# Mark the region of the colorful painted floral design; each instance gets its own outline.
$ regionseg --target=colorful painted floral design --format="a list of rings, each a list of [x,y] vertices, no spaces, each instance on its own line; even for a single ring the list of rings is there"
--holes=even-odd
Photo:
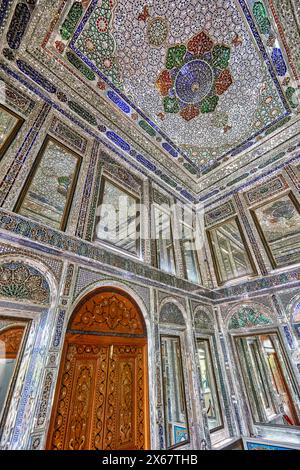
[[[204,114],[214,112],[218,104],[219,98],[231,85],[233,82],[229,68],[230,52],[230,48],[223,44],[216,44],[203,30],[189,40],[187,45],[181,44],[170,47],[167,52],[166,57],[166,69],[161,72],[156,81],[156,86],[163,98],[163,105],[165,113],[179,113],[184,120],[189,121],[197,117],[200,113]]]

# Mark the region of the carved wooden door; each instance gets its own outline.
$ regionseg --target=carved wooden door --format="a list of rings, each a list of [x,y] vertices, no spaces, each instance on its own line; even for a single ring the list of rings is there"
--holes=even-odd
[[[80,306],[71,319],[66,337],[48,439],[47,447],[51,449],[82,450],[118,450],[145,449],[148,445],[148,405],[147,372],[147,341],[145,335],[144,325],[136,306],[129,298],[117,292],[101,292],[89,298]]]
[[[146,357],[146,347],[144,339],[129,339],[104,337],[99,345],[95,339],[89,335],[80,335],[80,337],[69,337],[66,344],[64,367],[59,377],[60,390],[54,406],[56,413],[55,419],[51,426],[48,445],[49,449],[83,450],[96,449],[117,450],[144,449],[147,445],[147,424],[146,410],[147,406],[145,361]]]

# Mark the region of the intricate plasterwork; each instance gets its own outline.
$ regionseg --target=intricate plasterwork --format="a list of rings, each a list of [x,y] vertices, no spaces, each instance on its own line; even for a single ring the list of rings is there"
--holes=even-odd
[[[229,330],[234,329],[246,328],[253,327],[264,326],[272,324],[272,320],[262,313],[257,311],[250,307],[241,307],[238,311],[231,316],[228,326]]]
[[[1,261],[1,256],[9,254],[16,255],[20,255],[25,258],[36,260],[42,262],[53,274],[57,282],[59,283],[62,273],[62,262],[52,257],[47,257],[49,256],[42,255],[37,252],[23,248],[20,248],[11,244],[0,243],[0,263]]]
[[[229,201],[208,212],[205,212],[205,222],[207,226],[209,226],[218,222],[235,214],[235,209],[231,201]]]
[[[194,323],[196,330],[201,331],[205,330],[214,331],[214,323],[212,317],[204,310],[198,308],[195,313],[194,316]]]
[[[40,304],[50,304],[50,288],[44,276],[36,269],[21,262],[15,261],[17,262],[5,262],[0,265],[0,296],[18,300],[19,301],[27,301]]]
[[[151,172],[152,164],[157,165],[152,177],[158,177],[172,189],[175,181],[177,191],[185,196],[183,185],[188,189],[188,193],[199,192],[195,181],[198,175],[193,168],[192,160],[199,157],[195,155],[189,155],[190,162],[180,157],[176,146],[178,142],[169,143],[167,138],[159,136],[159,131],[145,118],[138,118],[135,110],[102,79],[94,79],[97,75],[96,71],[89,68],[84,62],[85,56],[76,57],[76,42],[84,31],[87,23],[83,25],[77,34],[76,30],[87,12],[85,3],[68,17],[70,5],[63,1],[57,0],[45,9],[41,18],[38,14],[40,8],[44,6],[40,4],[32,11],[27,33],[22,40],[17,53],[23,55],[18,64],[19,69],[38,84],[44,86],[44,90],[55,98],[59,104],[86,120],[89,125],[103,126],[96,115],[99,111],[106,115],[104,128],[110,120],[111,130],[123,140],[129,140],[131,146],[131,139],[144,149],[141,158],[130,155],[130,160],[135,160],[138,168],[145,172]],[[274,30],[272,14],[267,8],[265,14],[270,24],[269,30],[253,23],[249,15],[249,10],[252,10],[254,2],[239,0],[220,0],[218,4],[212,6],[214,16],[219,19],[220,12],[224,10],[223,20],[235,1],[239,3],[242,21],[236,16],[233,20],[233,29],[227,24],[225,29],[218,26],[218,20],[210,25],[205,6],[195,13],[201,16],[197,25],[198,31],[194,30],[194,23],[190,21],[189,32],[180,32],[178,37],[174,32],[177,12],[189,6],[180,4],[174,11],[164,7],[164,13],[157,15],[158,4],[148,9],[149,15],[142,20],[142,6],[134,6],[137,12],[133,14],[134,27],[130,34],[142,32],[139,45],[134,47],[143,54],[144,41],[143,36],[147,37],[149,50],[153,53],[159,48],[166,51],[179,42],[189,42],[189,38],[196,37],[202,20],[205,24],[209,34],[218,41],[218,37],[228,36],[228,44],[232,51],[230,60],[234,65],[235,59],[245,48],[253,34],[266,64],[272,64],[278,74],[280,85],[277,90],[280,95],[280,87],[289,101],[290,91],[294,86],[289,76],[288,58],[280,51],[282,36],[280,32],[278,43],[276,37],[276,25]],[[113,10],[114,18],[108,16],[109,28],[109,35],[114,38],[116,47],[116,66],[120,67],[118,52],[118,42],[121,38],[119,32],[126,22],[118,13],[123,11],[121,5],[114,5]],[[225,141],[230,140],[230,135],[235,132],[229,118],[222,114],[216,116],[216,122],[208,124],[214,126],[213,135],[219,132],[223,133]],[[224,175],[223,169],[221,174],[216,167],[216,155],[204,155],[203,173],[209,170],[211,177]],[[107,27],[103,14],[97,24],[97,35],[105,35]],[[231,96],[238,70],[238,64],[235,64],[232,71],[233,83],[223,95]],[[158,116],[158,125],[167,131],[167,120]],[[156,44],[161,34],[167,34],[166,41],[159,46]],[[235,149],[230,157],[236,168],[240,161],[234,158]],[[71,74],[74,79],[69,90],[65,85],[70,79]],[[132,47],[133,36],[127,39],[126,47]],[[272,107],[274,103],[266,96],[266,106]],[[126,16],[132,15],[131,5],[127,5]],[[134,53],[130,60],[131,70],[135,70],[132,63],[136,49],[132,48]],[[256,138],[246,143],[256,145]],[[245,146],[239,146],[237,151],[242,152]],[[169,26],[163,26],[165,16]],[[14,65],[14,59],[10,58],[10,66]],[[141,67],[139,71],[142,77],[144,71]],[[130,88],[133,81],[130,75],[131,82],[127,84]],[[92,1],[90,10],[96,6]],[[203,179],[203,188],[208,187]],[[106,131],[104,137],[110,138]],[[137,93],[137,86],[132,94]],[[85,47],[93,47],[91,43]],[[218,113],[219,105],[214,113]],[[122,129],[121,135],[117,128]],[[250,27],[253,32],[249,35]],[[74,42],[71,38],[75,34]],[[137,155],[141,152],[137,148]],[[282,74],[287,69],[286,75]],[[262,51],[266,48],[266,54]],[[110,67],[107,61],[106,67]],[[244,104],[250,101],[244,100]],[[231,171],[228,166],[227,171]],[[63,38],[58,37],[62,34]]]
[[[249,205],[256,203],[258,203],[264,199],[280,192],[288,188],[288,185],[282,176],[278,176],[269,180],[265,183],[259,185],[244,194],[246,200]]]
[[[160,311],[160,313],[159,320],[162,325],[164,323],[169,324],[174,324],[182,326],[186,325],[183,315],[179,307],[174,303],[169,302],[164,304]]]

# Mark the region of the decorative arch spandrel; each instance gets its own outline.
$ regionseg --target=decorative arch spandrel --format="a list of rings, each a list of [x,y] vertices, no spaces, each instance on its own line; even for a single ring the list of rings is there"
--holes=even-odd
[[[123,292],[116,289],[112,289],[106,290],[102,289],[97,292],[93,292],[84,298],[77,307],[69,322],[69,330],[76,331],[95,332],[99,332],[108,334],[112,333],[116,333],[146,336],[146,331],[143,319],[140,312],[139,308],[132,299]]]

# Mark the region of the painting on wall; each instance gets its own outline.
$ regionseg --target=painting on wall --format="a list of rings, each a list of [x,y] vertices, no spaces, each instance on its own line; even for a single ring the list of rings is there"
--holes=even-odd
[[[23,122],[23,119],[19,117],[14,113],[7,108],[0,104],[0,158],[2,157],[16,135]]]
[[[29,176],[16,208],[16,211],[23,215],[57,229],[64,230],[66,223],[78,175],[81,159],[78,155],[73,152],[54,139],[47,137],[34,165],[33,170]]]
[[[300,450],[300,446],[295,445],[270,441],[262,439],[248,438],[243,438],[244,451],[245,450],[260,450],[265,451],[280,450],[284,451],[289,450]]]
[[[176,425],[174,427],[174,443],[177,444],[187,442],[189,436],[188,435],[188,429],[185,427],[183,427]]]
[[[220,284],[238,278],[255,274],[255,269],[237,218],[232,218],[213,228],[207,231],[208,238],[212,254],[213,261],[219,285]]]
[[[287,194],[283,196],[258,207],[252,211],[253,217],[272,264],[273,268],[289,265],[300,261],[300,217],[298,205],[292,194]]]

